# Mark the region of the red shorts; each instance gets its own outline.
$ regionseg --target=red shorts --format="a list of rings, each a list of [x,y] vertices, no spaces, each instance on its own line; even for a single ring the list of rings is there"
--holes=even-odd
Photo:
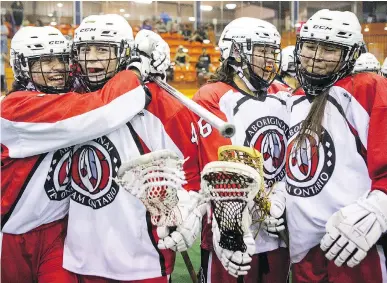
[[[8,283],[34,282],[45,283],[66,283],[79,282],[76,275],[62,268],[64,241],[66,235],[67,227],[67,218],[47,224],[42,225],[26,233],[18,235],[3,233],[1,257],[1,281]]]
[[[335,266],[334,261],[328,261],[319,246],[312,248],[300,263],[293,264],[292,275],[293,283],[344,283],[378,283],[387,282],[386,271],[386,262],[382,245],[377,245],[371,249],[361,263],[353,268],[351,268],[346,265],[339,267]]]
[[[244,278],[244,283],[286,283],[288,275],[290,262],[288,249],[280,248],[276,250],[264,253],[254,255],[251,264],[251,268],[248,273]],[[212,252],[202,249],[201,251],[202,259],[201,263],[200,280],[201,283],[236,283],[237,279],[229,274],[225,269],[213,250]]]
[[[158,277],[156,278],[139,280],[125,281],[121,281],[109,279],[101,277],[93,276],[82,275],[78,275],[80,279],[78,283],[167,283],[171,282],[169,276]]]

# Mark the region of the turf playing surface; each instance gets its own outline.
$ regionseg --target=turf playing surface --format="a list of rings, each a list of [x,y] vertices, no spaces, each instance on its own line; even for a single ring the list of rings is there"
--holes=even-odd
[[[184,261],[180,253],[177,253],[174,271],[172,274],[172,282],[175,283],[188,283],[192,282],[187,269],[185,265]],[[192,247],[188,252],[190,258],[193,265],[195,269],[195,272],[198,273],[200,266],[200,238],[196,240],[196,241]]]

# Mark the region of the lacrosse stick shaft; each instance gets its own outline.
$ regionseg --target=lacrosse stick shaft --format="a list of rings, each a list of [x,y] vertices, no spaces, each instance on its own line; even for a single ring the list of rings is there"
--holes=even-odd
[[[244,283],[245,281],[244,280],[244,276],[238,276],[237,281],[237,283]]]
[[[232,137],[235,133],[235,126],[232,124],[224,121],[198,104],[192,100],[188,98],[183,94],[159,78],[155,77],[151,79],[162,88],[165,90],[178,100],[189,109],[196,114],[201,117],[220,132],[222,136],[228,138]]]
[[[289,247],[289,238],[288,234],[286,230],[282,230],[284,231],[280,231],[279,234],[280,238],[284,241],[287,246],[288,249]]]
[[[197,280],[197,276],[194,270],[194,268],[190,259],[187,251],[180,252],[182,256],[189,273],[192,281],[194,283],[198,283]]]

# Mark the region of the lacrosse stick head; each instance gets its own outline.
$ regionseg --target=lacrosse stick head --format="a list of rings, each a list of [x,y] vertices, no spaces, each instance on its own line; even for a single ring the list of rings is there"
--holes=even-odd
[[[183,168],[184,160],[179,158],[176,153],[168,150],[161,150],[149,153],[122,165],[118,172],[116,179],[117,183],[134,196],[140,199],[150,214],[152,224],[158,226],[166,226],[170,227],[179,225],[182,221],[181,213],[178,207],[178,191],[183,190],[183,186],[186,182]]]
[[[261,153],[255,149],[250,147],[241,146],[227,145],[228,146],[223,146],[218,149],[218,159],[221,161],[228,161],[245,164],[245,165],[249,166],[257,171],[261,177],[261,181],[258,185],[259,189],[254,199],[255,204],[251,209],[253,228],[255,231],[255,237],[257,236],[260,228],[260,223],[266,218],[269,213],[270,209],[269,193],[265,189],[264,177],[263,164],[263,158]]]
[[[206,199],[211,201],[212,210],[220,231],[220,241],[219,243],[221,247],[232,251],[246,251],[246,246],[243,240],[244,229],[249,226],[244,224],[243,213],[248,203],[253,200],[258,191],[261,178],[257,171],[250,167],[241,163],[222,161],[216,161],[207,164],[202,171],[202,176],[201,189]]]

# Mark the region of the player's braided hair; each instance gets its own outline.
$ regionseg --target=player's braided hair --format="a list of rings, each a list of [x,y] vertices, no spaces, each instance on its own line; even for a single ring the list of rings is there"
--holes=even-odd
[[[308,134],[315,133],[318,138],[318,142],[317,147],[321,143],[323,135],[323,131],[322,122],[324,117],[325,109],[328,100],[329,92],[329,88],[313,98],[313,100],[310,111],[305,119],[302,123],[300,130],[295,142],[297,151],[301,146],[306,139]]]

